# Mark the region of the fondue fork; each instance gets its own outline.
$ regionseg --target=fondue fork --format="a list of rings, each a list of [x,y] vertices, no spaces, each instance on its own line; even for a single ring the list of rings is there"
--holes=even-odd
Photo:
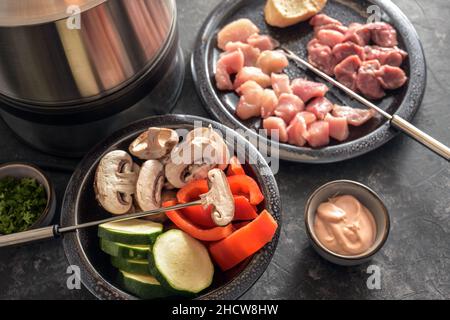
[[[369,108],[374,110],[388,120],[390,124],[394,127],[420,143],[446,160],[450,162],[450,148],[419,129],[409,122],[398,115],[392,115],[383,110],[379,107],[331,77],[301,58],[290,50],[282,47],[278,48],[285,52],[286,56],[290,59],[298,63],[305,68],[310,70],[319,76],[340,89],[353,98]]]

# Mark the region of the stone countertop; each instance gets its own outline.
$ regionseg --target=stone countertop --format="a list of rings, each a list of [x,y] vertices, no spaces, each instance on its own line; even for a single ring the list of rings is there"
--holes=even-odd
[[[400,136],[381,148],[357,159],[330,165],[306,165],[284,162],[277,177],[283,201],[283,225],[280,242],[273,260],[266,272],[243,299],[450,299],[450,169],[447,163],[410,139]],[[308,195],[317,187],[329,181],[343,178],[359,181],[370,186],[381,195],[390,211],[392,222],[391,234],[384,248],[370,263],[353,268],[338,267],[323,260],[315,253],[309,244],[303,221],[303,208]],[[450,2],[446,0],[395,0],[396,4],[403,10],[415,26],[422,40],[428,64],[428,84],[424,102],[413,123],[448,145],[450,141],[450,54]],[[95,298],[84,288],[77,290],[68,290],[66,284],[68,266],[60,239],[26,246],[0,250],[0,299],[91,299]],[[181,40],[186,59],[186,79],[181,98],[174,112],[208,116],[196,94],[190,71],[189,60],[196,35],[204,19],[220,0],[177,0],[181,34]],[[45,155],[22,144],[0,120],[0,163],[15,161],[29,161],[45,167],[55,165],[73,167],[77,162]],[[64,171],[48,171],[55,184],[60,202],[70,175]],[[379,267],[381,278],[381,290],[369,290],[366,284],[369,275],[366,271],[370,264]]]

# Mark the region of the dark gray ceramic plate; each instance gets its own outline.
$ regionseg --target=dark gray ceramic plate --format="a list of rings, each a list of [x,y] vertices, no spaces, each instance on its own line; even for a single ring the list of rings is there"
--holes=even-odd
[[[281,210],[280,197],[276,181],[266,162],[257,150],[239,135],[222,125],[207,119],[190,116],[166,115],[168,116],[151,117],[136,123],[116,133],[100,144],[85,156],[72,177],[67,188],[62,207],[61,226],[69,226],[81,223],[102,219],[109,216],[104,210],[99,207],[94,195],[93,184],[96,167],[101,158],[110,151],[119,149],[127,150],[130,143],[141,133],[150,127],[166,127],[176,129],[192,129],[195,121],[201,121],[203,126],[211,125],[217,130],[228,137],[232,137],[236,148],[245,148],[248,162],[251,158],[251,164],[245,164],[247,171],[252,173],[259,184],[265,197],[265,201],[259,209],[266,209],[273,214],[280,226],[274,239],[256,254],[228,272],[216,272],[212,286],[201,295],[198,299],[236,299],[245,293],[259,278],[264,272],[269,264],[277,246],[281,224]],[[116,283],[117,271],[112,267],[108,256],[100,250],[96,227],[65,235],[63,241],[65,252],[70,264],[79,266],[81,270],[81,279],[84,285],[99,299],[135,299],[135,297],[121,290]]]
[[[313,35],[312,29],[307,22],[283,29],[273,28],[267,25],[264,20],[263,10],[266,0],[224,0],[210,15],[200,31],[196,45],[196,49],[192,57],[192,70],[197,89],[208,112],[222,123],[232,128],[253,129],[250,135],[256,136],[256,131],[261,125],[260,119],[241,121],[234,115],[238,97],[233,93],[226,93],[218,91],[215,85],[213,69],[220,53],[216,46],[217,40],[216,36],[218,31],[228,23],[239,18],[248,18],[255,22],[264,34],[268,34],[279,40],[283,45],[295,52],[300,56],[306,58],[306,45]],[[366,22],[368,17],[367,8],[372,5],[378,5],[381,9],[383,20],[392,24],[397,30],[399,34],[400,47],[409,52],[409,57],[403,66],[410,79],[407,85],[398,90],[389,92],[385,99],[376,102],[380,107],[392,114],[396,113],[406,119],[411,120],[421,104],[425,89],[426,81],[426,66],[423,50],[416,31],[408,19],[394,3],[388,0],[357,1],[353,0],[329,0],[324,12],[346,24],[353,22]],[[391,139],[397,134],[383,118],[376,118],[360,128],[352,128],[350,138],[343,143],[333,145],[320,149],[303,148],[280,143],[280,157],[286,160],[310,163],[327,163],[336,162],[356,157],[380,147]],[[364,107],[347,97],[336,88],[332,88],[327,97],[334,102],[362,108]],[[291,78],[304,77],[318,81],[322,81],[310,72],[304,72],[292,62],[287,70]]]

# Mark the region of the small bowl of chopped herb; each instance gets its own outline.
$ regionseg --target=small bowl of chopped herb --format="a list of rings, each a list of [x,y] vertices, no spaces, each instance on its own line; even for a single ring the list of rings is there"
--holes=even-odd
[[[9,163],[0,166],[0,234],[11,234],[41,227],[48,226],[53,219],[56,209],[56,199],[54,189],[49,179],[40,169],[33,165],[24,163]]]

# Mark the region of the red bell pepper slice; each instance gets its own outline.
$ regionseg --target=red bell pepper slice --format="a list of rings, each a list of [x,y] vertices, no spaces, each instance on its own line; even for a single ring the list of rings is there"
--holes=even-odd
[[[230,160],[229,166],[227,172],[227,176],[241,175],[245,175],[246,174],[244,169],[239,160],[236,156],[233,156]]]
[[[233,233],[234,229],[231,224],[225,227],[217,227],[210,229],[202,229],[196,226],[185,218],[180,212],[176,211],[169,211],[165,213],[169,219],[181,230],[185,232],[195,238],[202,241],[218,241],[225,238]],[[168,201],[163,204],[163,207],[167,207],[172,206],[178,203],[175,201]]]
[[[274,236],[278,227],[277,223],[270,213],[269,214],[265,209],[258,217],[247,225],[236,231],[225,239],[210,245],[209,250],[213,259],[222,270],[226,271],[234,267],[247,258],[251,256],[262,248],[273,239]]]
[[[261,191],[256,181],[250,177],[245,175],[237,175],[228,177],[228,181],[233,195],[246,195],[252,205],[258,205],[264,200],[264,196]]]

